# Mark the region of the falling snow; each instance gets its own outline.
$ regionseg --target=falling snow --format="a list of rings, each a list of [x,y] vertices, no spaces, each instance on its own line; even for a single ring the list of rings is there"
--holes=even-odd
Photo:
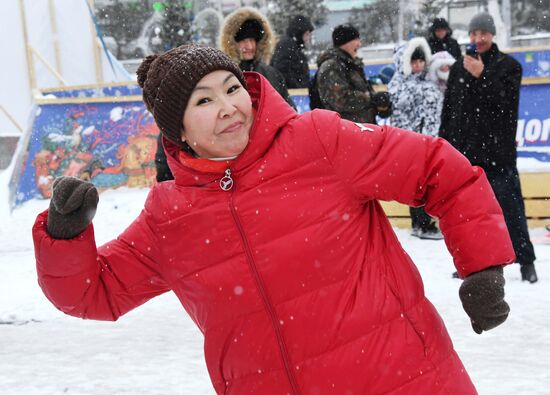
[[[204,362],[202,335],[171,292],[160,296],[122,317],[116,323],[82,320],[67,316],[55,309],[40,291],[36,279],[31,230],[36,214],[47,207],[49,201],[30,201],[9,215],[4,208],[0,213],[0,363],[0,381],[3,395],[106,394],[214,394]],[[480,394],[516,395],[521,394],[539,395],[548,394],[550,379],[548,364],[550,360],[550,316],[547,311],[550,301],[550,245],[535,244],[538,260],[539,283],[532,285],[520,282],[519,269],[514,266],[505,268],[507,298],[512,310],[508,321],[502,326],[480,336],[473,332],[458,299],[459,280],[451,279],[452,263],[443,241],[424,241],[413,238],[404,230],[396,230],[400,241],[417,264],[425,283],[426,293],[441,313],[455,345]],[[117,236],[141,210],[148,191],[122,188],[103,193],[94,223],[97,243],[101,244]],[[279,318],[283,326],[293,325],[301,319],[298,311],[291,316]],[[231,294],[240,295],[247,289],[236,283]],[[246,336],[242,334],[230,339],[237,343],[246,341]],[[4,173],[0,173],[0,187],[8,184]],[[536,229],[531,234],[534,239],[541,236],[543,229]],[[0,204],[4,204],[5,192],[0,192]],[[319,268],[322,262],[314,261],[313,268]]]

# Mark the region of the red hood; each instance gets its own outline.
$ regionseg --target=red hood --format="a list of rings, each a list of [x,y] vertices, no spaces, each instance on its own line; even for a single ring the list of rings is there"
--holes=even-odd
[[[256,111],[254,122],[251,130],[249,143],[245,149],[233,162],[231,166],[233,172],[239,172],[257,161],[268,150],[280,129],[291,119],[298,115],[285,101],[261,74],[254,72],[244,72],[253,106]],[[178,159],[179,147],[163,137],[163,143],[166,153],[168,164],[174,176],[176,184],[186,186],[207,184],[218,178],[219,174],[207,173],[200,172],[184,165]]]

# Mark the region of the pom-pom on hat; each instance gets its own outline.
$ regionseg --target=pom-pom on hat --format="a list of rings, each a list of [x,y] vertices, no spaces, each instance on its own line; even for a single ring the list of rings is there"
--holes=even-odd
[[[246,89],[246,83],[243,73],[235,62],[220,50],[213,48],[195,45],[183,45],[159,55],[152,55],[145,58],[136,72],[138,83],[142,89],[143,100],[147,108],[152,114],[160,130],[166,138],[183,148],[184,144],[181,139],[183,116],[190,96],[197,83],[205,76],[211,72],[218,70],[226,70],[232,72]]]

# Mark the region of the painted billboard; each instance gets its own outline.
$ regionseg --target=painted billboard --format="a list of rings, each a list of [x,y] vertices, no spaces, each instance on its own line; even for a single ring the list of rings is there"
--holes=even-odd
[[[157,141],[158,130],[152,117],[141,101],[132,102],[61,104],[43,104],[36,107],[30,137],[26,143],[27,147],[14,174],[16,190],[11,203],[17,205],[30,199],[51,197],[51,185],[57,176],[74,176],[89,180],[101,190],[123,186],[134,187],[148,187],[154,182],[156,173],[154,163]]]

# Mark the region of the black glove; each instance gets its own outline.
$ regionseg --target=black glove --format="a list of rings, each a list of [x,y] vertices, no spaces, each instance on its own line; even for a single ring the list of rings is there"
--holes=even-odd
[[[392,110],[392,105],[389,93],[387,92],[378,92],[372,95],[372,103],[376,109],[378,114],[377,115],[383,118],[390,117]]]
[[[501,324],[507,319],[510,309],[504,298],[504,288],[505,280],[503,274],[503,268],[500,266],[494,266],[472,274],[465,278],[459,290],[459,295],[464,309],[470,318],[473,330],[478,334],[496,327]]]
[[[48,212],[47,231],[54,239],[71,239],[82,233],[91,222],[95,214],[99,198],[97,189],[92,184],[73,177],[58,177],[53,184],[53,192]]]

